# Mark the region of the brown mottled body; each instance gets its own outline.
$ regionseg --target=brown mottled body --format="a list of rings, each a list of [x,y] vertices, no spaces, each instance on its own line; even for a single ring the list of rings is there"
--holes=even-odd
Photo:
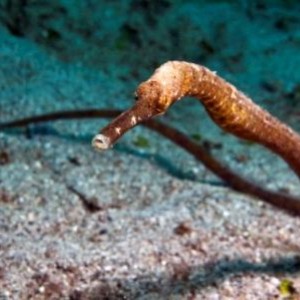
[[[171,105],[185,96],[197,97],[202,102],[212,119],[223,129],[241,138],[256,142],[265,146],[272,151],[280,155],[300,177],[300,136],[289,127],[278,120],[253,102],[245,95],[230,84],[205,67],[191,63],[176,61],[170,61],[159,67],[151,77],[140,85],[136,91],[137,101],[135,105],[129,110],[125,112],[106,127],[93,139],[93,145],[98,149],[105,149],[109,147],[123,134],[129,129],[141,122],[145,121],[154,116],[164,113]]]

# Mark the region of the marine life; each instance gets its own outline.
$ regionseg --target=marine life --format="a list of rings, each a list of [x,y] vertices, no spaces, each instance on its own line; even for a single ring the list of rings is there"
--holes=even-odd
[[[106,149],[113,145],[126,131],[140,123],[146,121],[155,116],[165,113],[172,104],[186,96],[194,97],[198,99],[202,102],[210,116],[216,124],[226,131],[235,135],[235,136],[261,144],[282,157],[300,178],[300,135],[274,117],[266,111],[257,105],[249,98],[229,83],[205,67],[191,63],[176,61],[171,61],[164,64],[155,71],[154,75],[140,85],[136,92],[136,96],[137,102],[133,107],[122,114],[102,130],[93,140],[93,146],[97,149]]]
[[[300,178],[300,164],[299,160],[300,144],[300,138],[297,133],[261,108],[241,92],[211,71],[204,67],[189,63],[176,61],[166,63],[157,70],[152,77],[138,87],[136,94],[136,102],[132,108],[124,112],[117,110],[99,110],[95,109],[68,111],[60,111],[48,114],[36,116],[4,123],[0,123],[0,129],[24,126],[35,123],[50,121],[61,119],[110,118],[116,118],[95,136],[92,143],[95,148],[99,150],[108,149],[128,130],[139,124],[157,132],[191,154],[233,189],[251,195],[271,204],[292,214],[300,216],[300,199],[286,193],[270,191],[234,172],[220,162],[202,146],[178,130],[168,125],[152,119],[156,116],[162,114],[175,102],[185,96],[193,96],[201,100],[209,114],[218,125],[225,130],[237,136],[253,142],[260,143],[283,158]]]

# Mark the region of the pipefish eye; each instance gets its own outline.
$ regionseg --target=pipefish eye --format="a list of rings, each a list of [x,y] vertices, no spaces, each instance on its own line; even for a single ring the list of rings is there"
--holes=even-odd
[[[137,93],[135,93],[134,96],[134,101],[138,101],[139,99],[139,97]]]

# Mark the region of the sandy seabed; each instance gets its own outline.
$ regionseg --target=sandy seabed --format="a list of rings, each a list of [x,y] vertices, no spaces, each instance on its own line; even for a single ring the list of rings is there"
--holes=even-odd
[[[115,148],[107,152],[97,153],[90,146],[91,138],[106,121],[100,120],[49,123],[24,129],[0,132],[0,298],[7,299],[184,299],[285,299],[279,288],[286,278],[290,283],[291,300],[300,298],[300,220],[248,196],[232,191],[190,156],[156,135],[140,128],[125,136]],[[131,102],[122,94],[126,87],[126,82],[75,63],[63,64],[26,39],[15,39],[1,28],[0,121],[6,121],[35,114],[66,109],[97,107],[95,99],[102,97],[99,107],[124,107]],[[192,132],[199,121],[208,138],[224,146],[215,148],[214,153],[240,172],[267,187],[299,194],[299,181],[280,159],[260,148],[237,140],[224,134],[213,125],[199,105],[192,102],[186,107],[181,103],[164,119],[187,132]],[[141,136],[149,141],[149,148],[140,148],[138,142]],[[256,87],[256,95],[260,94],[256,76],[254,82],[248,82],[249,89]],[[292,52],[284,51],[277,56],[287,60]],[[289,111],[282,104],[279,115],[287,116]],[[298,123],[291,113],[290,124]],[[271,35],[269,45],[277,44]],[[283,82],[288,76],[286,68],[283,74]],[[118,97],[119,104],[109,102]],[[281,61],[273,75],[277,76]],[[239,79],[245,83],[246,73]],[[256,73],[249,64],[250,74]]]

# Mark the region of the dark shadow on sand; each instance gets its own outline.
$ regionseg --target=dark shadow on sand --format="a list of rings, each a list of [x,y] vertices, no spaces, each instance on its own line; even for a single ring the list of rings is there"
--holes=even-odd
[[[182,274],[179,270],[171,274],[161,274],[160,276],[149,273],[142,277],[131,279],[121,278],[112,280],[95,276],[91,282],[92,287],[80,292],[74,292],[70,296],[71,299],[100,300],[108,299],[112,300],[117,299],[138,299],[151,294],[151,299],[168,299],[172,296],[182,297],[189,293],[194,293],[206,287],[213,286],[217,286],[228,277],[239,276],[247,274],[259,274],[280,275],[284,276],[300,272],[300,256],[282,258],[275,259],[271,259],[263,263],[250,263],[243,259],[229,260],[224,259],[217,262],[190,268],[188,274],[185,270]]]

